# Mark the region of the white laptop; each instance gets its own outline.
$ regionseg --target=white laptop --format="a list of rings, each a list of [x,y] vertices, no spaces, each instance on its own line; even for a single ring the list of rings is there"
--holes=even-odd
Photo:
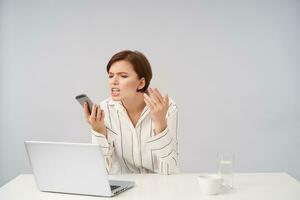
[[[109,180],[106,168],[105,167],[102,151],[100,145],[94,144],[50,142],[30,141],[26,141],[25,144],[27,152],[35,178],[39,190],[47,192],[54,192],[76,194],[102,196],[111,197],[134,186],[134,182],[128,181]]]

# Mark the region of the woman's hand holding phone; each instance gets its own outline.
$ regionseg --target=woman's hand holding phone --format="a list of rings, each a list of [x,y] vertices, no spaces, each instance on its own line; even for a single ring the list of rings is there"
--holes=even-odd
[[[88,103],[86,102],[84,102],[84,107],[83,105],[84,110],[85,118],[86,116],[86,121],[89,123],[93,130],[99,133],[105,135],[103,136],[107,137],[107,131],[104,122],[104,112],[99,105],[93,104],[92,110],[90,114],[90,112],[88,107]]]

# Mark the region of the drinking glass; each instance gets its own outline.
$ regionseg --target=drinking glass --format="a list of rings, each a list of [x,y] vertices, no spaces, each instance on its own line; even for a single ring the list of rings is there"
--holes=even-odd
[[[234,154],[230,153],[218,153],[218,173],[221,178],[223,178],[223,186],[228,189],[232,189],[233,187],[233,170],[234,158]]]

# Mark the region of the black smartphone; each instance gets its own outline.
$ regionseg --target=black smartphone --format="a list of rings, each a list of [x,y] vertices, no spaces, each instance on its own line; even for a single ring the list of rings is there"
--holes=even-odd
[[[86,94],[82,94],[78,95],[75,97],[78,102],[82,105],[82,107],[84,106],[84,102],[87,102],[88,103],[88,107],[90,112],[91,113],[93,105],[93,103]]]

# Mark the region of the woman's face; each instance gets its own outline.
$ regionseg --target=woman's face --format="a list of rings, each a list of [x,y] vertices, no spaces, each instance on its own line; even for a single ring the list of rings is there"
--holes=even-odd
[[[134,70],[132,65],[128,62],[123,60],[115,62],[111,66],[109,72],[109,85],[111,93],[112,99],[113,100],[118,101],[133,97],[137,94],[137,90],[143,88],[144,86],[144,78],[139,79],[137,74]]]

